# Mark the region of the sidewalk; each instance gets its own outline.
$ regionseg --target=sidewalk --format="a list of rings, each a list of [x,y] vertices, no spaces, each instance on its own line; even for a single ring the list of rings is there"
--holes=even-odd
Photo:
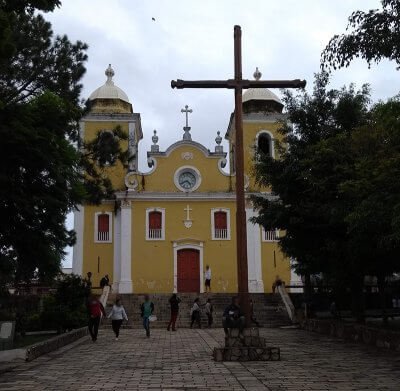
[[[119,340],[115,342],[110,330],[101,330],[98,342],[94,344],[87,338],[77,341],[73,348],[57,351],[28,363],[19,364],[13,371],[0,374],[0,390],[18,391],[31,390],[155,390],[269,390],[273,391],[290,390],[294,391],[311,390],[375,390],[398,390],[400,375],[400,354],[375,349],[368,349],[360,345],[349,345],[319,335],[291,329],[263,329],[261,334],[273,344],[281,347],[282,362],[216,363],[211,358],[212,348],[223,341],[223,333],[221,329],[203,330],[182,329],[174,333],[163,330],[153,330],[151,338],[147,339],[142,330],[130,330],[124,329]]]

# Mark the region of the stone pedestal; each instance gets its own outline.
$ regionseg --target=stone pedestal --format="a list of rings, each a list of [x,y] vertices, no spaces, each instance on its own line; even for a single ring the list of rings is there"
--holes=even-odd
[[[225,337],[225,347],[215,348],[213,354],[214,360],[219,362],[224,361],[280,361],[280,347],[275,347],[267,346],[265,338],[259,336],[259,332],[258,328],[250,328],[244,330],[243,335],[239,337],[239,330],[235,329],[229,330],[229,335]]]

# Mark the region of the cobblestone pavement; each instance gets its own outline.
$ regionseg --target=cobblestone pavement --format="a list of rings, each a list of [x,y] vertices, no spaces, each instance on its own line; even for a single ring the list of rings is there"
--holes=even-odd
[[[28,363],[20,364],[10,372],[0,374],[0,390],[20,391],[29,390],[174,390],[268,390],[272,391],[291,390],[295,391],[308,390],[375,390],[400,390],[400,354],[352,344],[346,344],[315,334],[309,334],[304,331],[289,329],[262,329],[260,333],[276,346],[280,346],[282,361],[277,362],[225,363],[212,362],[211,350],[224,340],[222,330],[198,330],[182,329],[174,333],[163,330],[153,330],[151,338],[146,340],[142,331],[124,329],[119,341],[114,341],[109,330],[101,330],[98,342],[93,344],[87,337],[70,346]]]

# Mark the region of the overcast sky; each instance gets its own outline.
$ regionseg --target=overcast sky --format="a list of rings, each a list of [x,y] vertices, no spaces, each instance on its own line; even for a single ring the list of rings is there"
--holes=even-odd
[[[184,118],[180,111],[187,103],[193,110],[190,120],[192,137],[210,149],[214,148],[216,132],[224,134],[233,108],[233,92],[222,90],[171,90],[170,79],[225,79],[233,77],[233,26],[238,23],[242,28],[243,62],[243,77],[251,78],[257,65],[265,79],[307,79],[307,90],[312,88],[314,73],[319,71],[320,54],[332,36],[345,31],[348,16],[356,9],[367,10],[380,7],[380,1],[376,0],[262,0],[258,1],[220,0],[185,1],[171,0],[107,0],[65,0],[59,10],[45,16],[52,23],[55,34],[67,34],[71,41],[80,40],[89,44],[87,70],[83,80],[83,98],[87,98],[91,92],[105,82],[104,70],[110,62],[115,71],[114,82],[126,92],[133,106],[133,111],[141,114],[144,137],[139,148],[141,171],[147,170],[145,155],[150,146],[153,129],[158,131],[160,148],[164,150],[172,143],[182,138]],[[351,67],[332,73],[332,87],[338,87],[352,82],[359,86],[365,83],[371,84],[373,100],[385,99],[399,93],[399,76],[394,63],[383,62],[368,69],[367,64],[360,60],[352,62]],[[70,254],[64,265],[71,265]],[[70,217],[68,224],[73,224]]]

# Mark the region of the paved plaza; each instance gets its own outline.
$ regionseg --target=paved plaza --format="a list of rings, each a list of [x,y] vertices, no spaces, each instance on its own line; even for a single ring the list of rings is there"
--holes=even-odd
[[[27,390],[201,390],[290,390],[294,391],[309,390],[400,390],[400,354],[353,344],[345,344],[327,337],[292,329],[262,329],[261,334],[275,345],[280,346],[282,362],[214,363],[211,357],[212,348],[223,342],[223,330],[200,330],[180,329],[176,333],[153,329],[151,339],[146,339],[142,330],[123,330],[119,341],[114,341],[110,330],[101,330],[98,342],[94,344],[88,338],[84,338],[69,346],[28,363],[22,363],[11,371],[0,374],[0,390],[20,391]]]

